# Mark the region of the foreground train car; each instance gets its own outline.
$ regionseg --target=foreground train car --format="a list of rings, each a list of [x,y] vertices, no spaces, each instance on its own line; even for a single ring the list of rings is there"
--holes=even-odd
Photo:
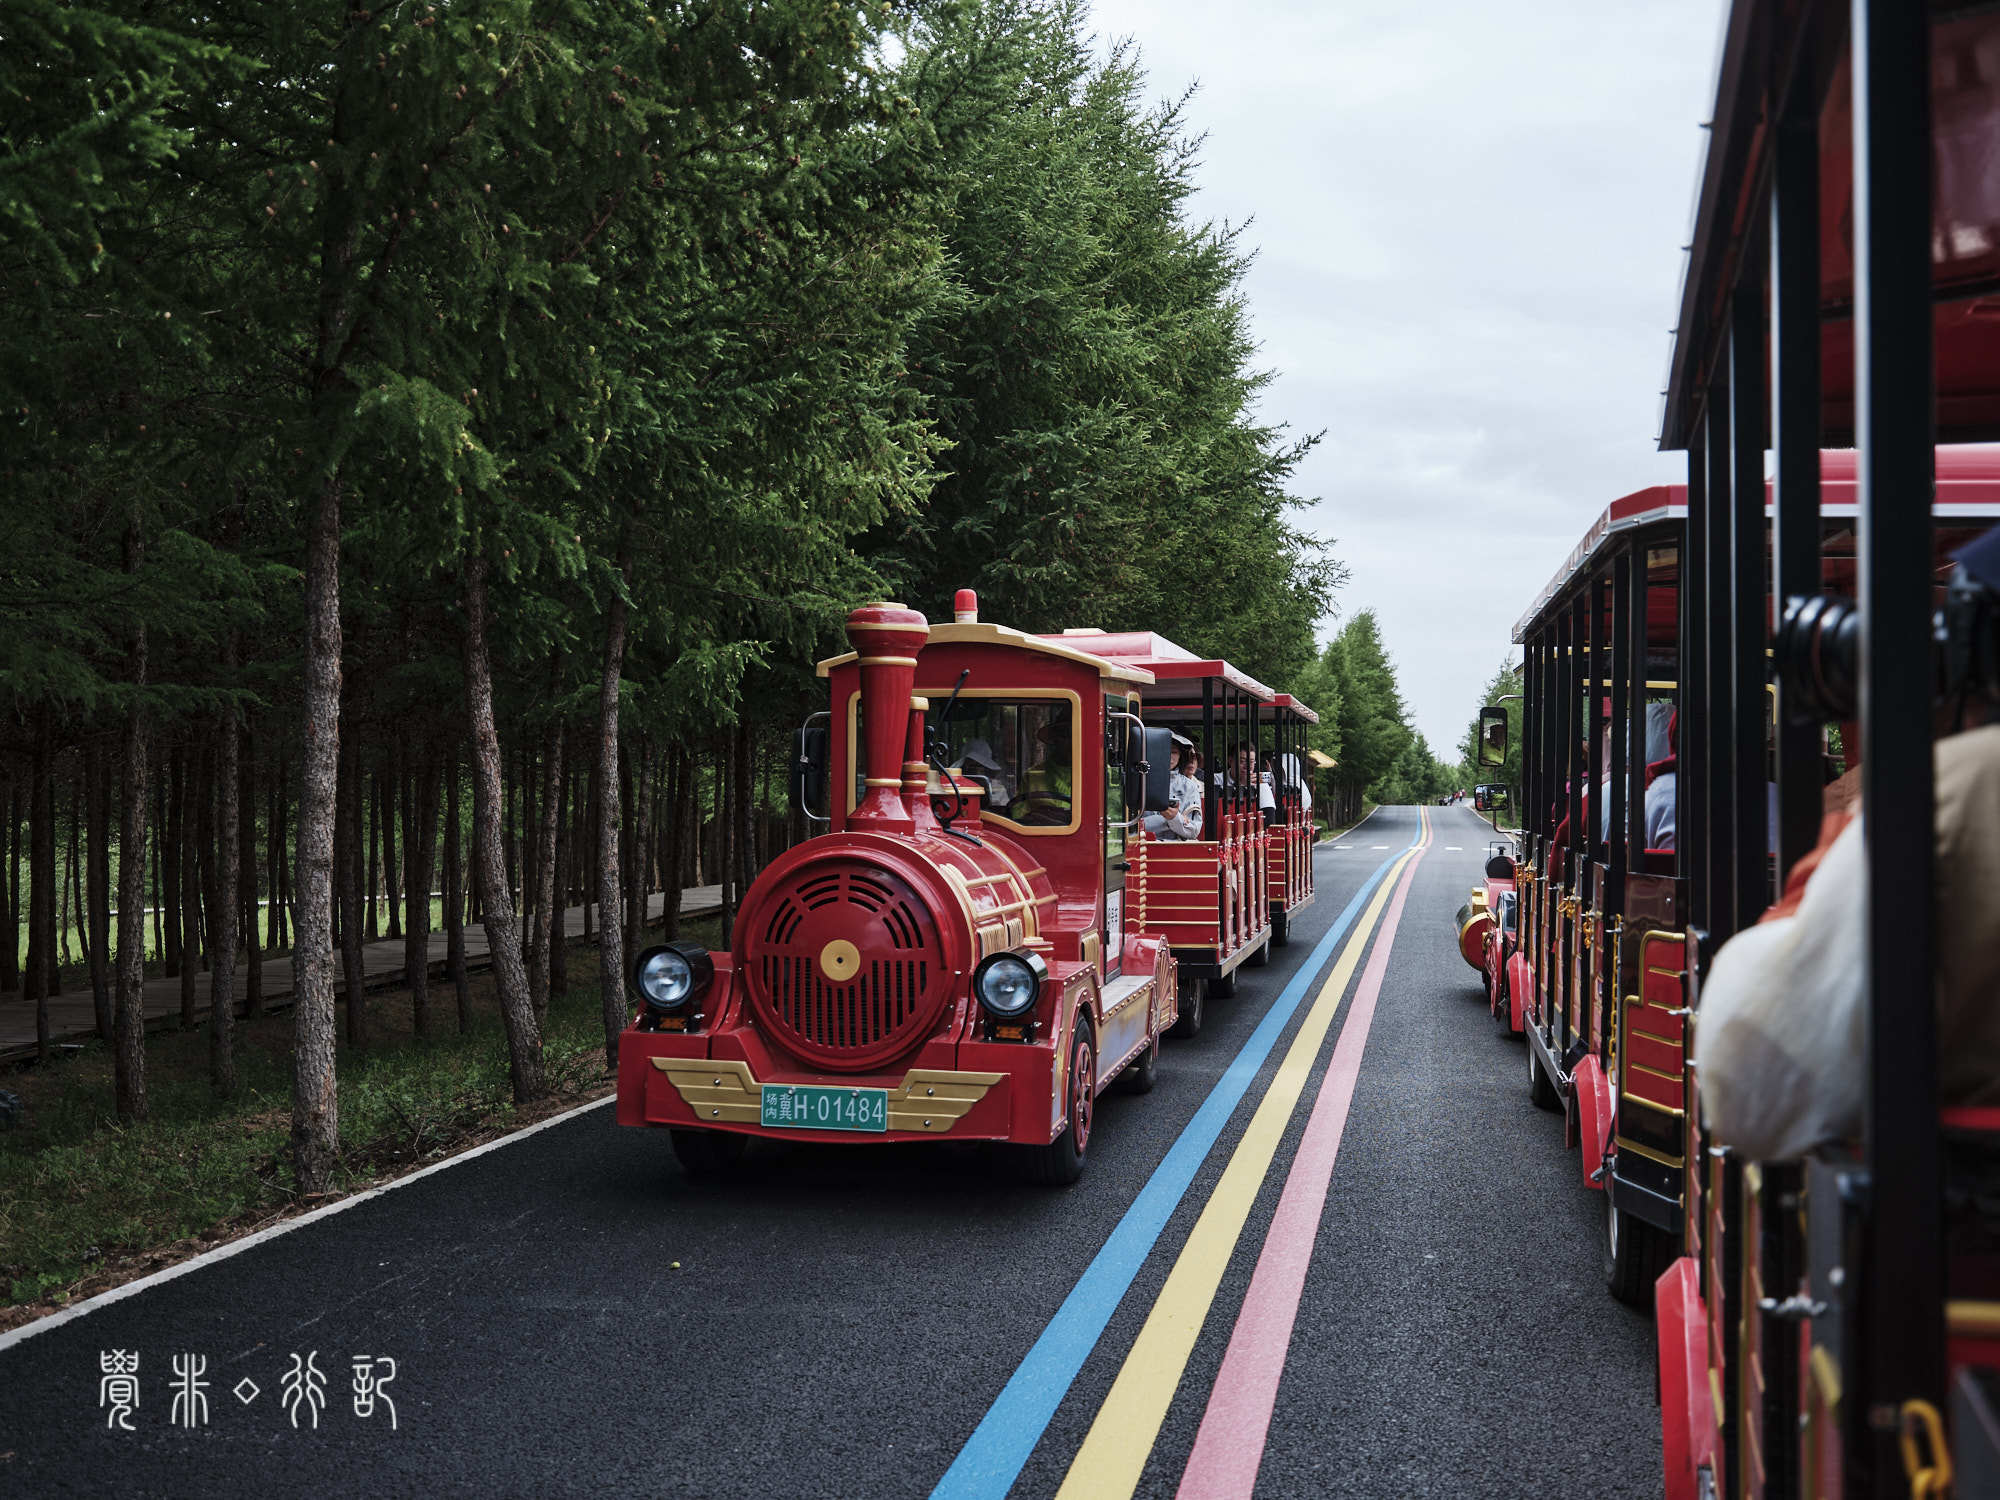
[[[940,627],[896,603],[856,609],[846,624],[853,652],[820,664],[831,694],[831,828],[773,860],[745,893],[728,955],[671,945],[638,956],[634,977],[643,1005],[619,1044],[618,1121],[669,1128],[680,1160],[693,1172],[728,1168],[752,1135],[827,1141],[963,1140],[1008,1143],[1043,1180],[1072,1181],[1084,1170],[1096,1096],[1121,1073],[1138,1092],[1153,1086],[1161,1034],[1175,1023],[1178,978],[1171,946],[1122,922],[1129,813],[1147,763],[1138,696],[1153,684],[1147,671],[978,619],[966,600],[957,621]],[[1162,733],[1152,756],[1163,781]]]
[[[1667,399],[1663,445],[1689,453],[1688,485],[1627,498],[1606,511],[1520,626],[1527,678],[1516,938],[1480,927],[1481,956],[1499,949],[1499,986],[1521,996],[1530,1094],[1564,1114],[1584,1183],[1606,1193],[1606,1281],[1655,1313],[1667,1496],[1938,1496],[2000,1493],[2000,1211],[1988,1183],[2000,1154],[2000,1110],[1940,1108],[1933,740],[1968,693],[1967,664],[1993,660],[1992,615],[1935,613],[1955,548],[2000,519],[2000,451],[1956,446],[2000,437],[2000,196],[2000,17],[1989,7],[1737,3],[1731,6]],[[1695,1059],[1716,953],[1770,912],[1784,881],[1819,844],[1828,774],[1857,764],[1866,894],[1854,987],[1864,995],[1865,1108],[1855,1137],[1822,1141],[1802,1160],[1748,1160],[1705,1120]],[[1652,703],[1670,709],[1673,741],[1663,757],[1646,744]]]

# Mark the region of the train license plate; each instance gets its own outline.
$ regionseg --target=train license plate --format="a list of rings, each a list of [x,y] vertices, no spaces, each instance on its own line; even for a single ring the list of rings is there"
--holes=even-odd
[[[760,1123],[763,1127],[884,1132],[887,1128],[886,1111],[887,1091],[882,1089],[768,1084],[762,1085]]]

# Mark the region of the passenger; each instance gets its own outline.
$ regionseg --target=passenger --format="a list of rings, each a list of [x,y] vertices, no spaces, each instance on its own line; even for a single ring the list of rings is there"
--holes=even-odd
[[[984,788],[984,805],[994,808],[1007,808],[1013,799],[1012,789],[1005,774],[1002,763],[986,738],[980,736],[967,743],[960,757],[960,765],[970,778],[977,781]]]
[[[1677,717],[1669,715],[1666,731],[1666,749],[1664,757],[1646,766],[1644,805],[1646,845],[1649,849],[1671,851],[1676,848],[1677,757],[1676,751]]]
[[[1031,825],[1065,825],[1071,820],[1073,781],[1070,739],[1071,718],[1067,703],[1058,707],[1035,733],[1041,749],[1039,757],[1023,776],[1022,795],[1009,805],[1008,815],[1015,821]]]
[[[1142,819],[1142,826],[1155,837],[1176,840],[1200,839],[1202,828],[1202,794],[1199,782],[1185,772],[1186,761],[1194,756],[1191,742],[1176,734],[1172,743],[1172,764],[1168,805],[1163,811],[1147,812]]]
[[[1830,794],[1820,843],[1792,872],[1781,900],[1760,922],[1723,945],[1702,988],[1695,1057],[1705,1121],[1719,1137],[1755,1160],[1794,1157],[1825,1141],[1858,1136],[1865,1107],[1868,1003],[1864,987],[1867,875],[1861,819],[1835,807]],[[2000,724],[1988,723],[1938,740],[1934,745],[1935,955],[1939,1102],[1944,1106],[2000,1104],[2000,911],[2000,736]],[[1970,578],[2000,593],[2000,527],[1957,555]],[[1975,724],[1992,717],[1993,703],[1967,716]],[[1892,953],[1877,955],[1877,963],[1894,964]]]

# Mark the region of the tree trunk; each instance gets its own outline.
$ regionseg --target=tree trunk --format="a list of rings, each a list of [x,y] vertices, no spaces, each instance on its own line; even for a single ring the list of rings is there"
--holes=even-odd
[[[244,867],[239,826],[239,748],[242,731],[235,710],[226,708],[218,715],[214,777],[216,812],[215,842],[216,854],[215,898],[211,906],[211,957],[210,1066],[212,1086],[220,1097],[231,1097],[237,1086],[234,977]],[[234,678],[238,645],[233,634],[225,642],[223,665],[226,674]],[[255,884],[253,867],[250,882],[253,895]]]
[[[20,940],[19,870],[21,806],[21,789],[17,782],[9,779],[4,805],[5,825],[0,830],[0,887],[0,905],[4,905],[5,931],[0,937],[0,992],[12,993],[21,987]]]
[[[574,883],[571,877],[573,858],[572,824],[569,815],[570,792],[575,758],[570,751],[569,730],[562,730],[558,751],[561,762],[561,775],[556,779],[554,816],[556,820],[555,864],[556,876],[552,909],[552,937],[549,950],[548,992],[552,997],[567,994],[567,939],[566,916]]]
[[[267,868],[270,886],[270,902],[267,912],[268,947],[275,951],[284,948],[286,937],[285,819],[286,805],[286,766],[282,753],[273,774],[269,799]]]
[[[113,1038],[115,1017],[110,980],[111,962],[109,947],[109,768],[98,742],[86,740],[84,777],[87,785],[88,824],[87,883],[86,909],[90,931],[90,977],[97,1034],[108,1043]]]
[[[359,807],[365,808],[366,831],[365,838],[365,864],[363,877],[365,938],[371,942],[380,936],[379,920],[380,788],[379,778],[371,784],[364,770],[357,768],[354,774]]]
[[[115,979],[114,1052],[115,1108],[126,1119],[143,1120],[147,1113],[144,1059],[143,971],[146,934],[146,858],[149,752],[142,696],[147,676],[147,641],[142,617],[132,624],[127,672],[133,691],[124,726],[119,863],[119,936]],[[124,540],[125,572],[137,574],[143,556],[136,503]]]
[[[716,743],[716,882],[722,886],[722,946],[727,949],[736,937],[736,819],[733,814],[736,809],[736,759],[727,729]]]
[[[162,949],[163,977],[178,977],[181,971],[183,949],[176,814],[179,778],[179,754],[177,750],[160,755],[160,782],[156,798],[159,899],[165,941]]]
[[[619,1039],[626,1020],[625,957],[617,914],[622,908],[619,853],[620,819],[619,703],[627,627],[627,604],[622,594],[614,594],[607,615],[607,642],[600,687],[597,764],[595,770],[598,804],[597,898],[599,907],[601,1008],[605,1034],[607,1065],[616,1069]],[[621,577],[630,580],[630,556],[620,556]]]
[[[83,808],[81,783],[79,779],[72,782],[69,836],[61,873],[60,907],[56,922],[59,960],[53,994],[60,994],[60,967],[75,962],[69,944],[69,930],[74,912],[75,925],[82,947],[80,956],[87,962],[89,949],[82,913],[82,887],[79,854]]]
[[[538,1028],[546,1025],[552,945],[562,940],[562,926],[557,901],[557,852],[564,737],[559,726],[550,725],[545,732],[540,793],[537,808],[539,824],[534,865],[537,877],[533,934],[534,963],[530,975],[530,991]]]
[[[466,554],[464,576],[466,621],[465,666],[475,774],[481,795],[476,811],[476,855],[486,887],[486,927],[501,1011],[508,1038],[515,1102],[524,1104],[545,1092],[541,1039],[520,954],[520,939],[507,879],[500,825],[500,749],[493,715],[491,666],[487,636],[487,563],[473,541]]]
[[[465,894],[461,856],[462,829],[460,820],[459,779],[455,748],[449,748],[444,756],[444,780],[445,794],[443,908],[447,942],[446,968],[454,987],[459,1031],[464,1034],[470,1028],[470,998],[465,966],[464,941]]]
[[[367,859],[362,829],[366,784],[358,736],[350,736],[342,751],[337,794],[335,863],[341,901],[340,942],[346,1010],[346,1038],[353,1047],[364,1047],[369,1044],[364,945],[366,927],[362,904],[373,897],[365,888]]]
[[[262,959],[258,913],[259,885],[256,860],[257,844],[255,745],[246,722],[243,732],[239,796],[240,824],[240,846],[239,853],[242,895],[242,919],[245,953],[245,990],[244,1015],[259,1016],[263,1010]],[[275,905],[276,893],[274,883],[271,898]]]
[[[195,846],[201,899],[200,923],[203,972],[212,972],[219,925],[218,907],[222,898],[218,864],[217,820],[219,813],[219,789],[216,781],[219,755],[212,746],[203,752],[200,761],[200,778],[195,782],[198,834]]]
[[[435,863],[438,832],[438,772],[434,755],[427,755],[411,771],[411,788],[408,805],[415,823],[406,820],[403,832],[406,857],[404,887],[407,909],[404,925],[406,982],[411,992],[413,1031],[419,1037],[431,1036],[428,987],[429,971],[428,942],[430,934],[430,886]]]
[[[685,882],[687,852],[686,843],[691,822],[688,806],[694,772],[685,745],[677,743],[671,748],[669,761],[670,801],[666,867],[663,883],[663,932],[665,940],[672,941],[679,937],[681,917],[682,892]]]
[[[52,940],[55,897],[53,806],[49,712],[45,706],[40,712],[32,748],[29,808],[29,926],[27,955],[26,998],[34,1005],[38,1058],[45,1064],[53,1057],[48,1004],[54,956]]]
[[[403,934],[401,900],[404,883],[401,878],[397,856],[397,828],[399,808],[404,801],[405,758],[400,752],[400,735],[393,742],[387,768],[386,786],[378,781],[377,802],[382,832],[383,877],[386,908],[386,937],[399,940]]]
[[[198,821],[195,804],[199,779],[198,755],[191,749],[178,755],[175,830],[179,873],[181,949],[180,985],[180,1020],[183,1031],[195,1026],[195,1006],[202,945],[198,859]]]
[[[739,904],[758,870],[755,836],[756,813],[754,747],[756,737],[746,714],[739,721],[735,731],[737,808],[737,893]]]
[[[292,1139],[297,1186],[302,1195],[325,1192],[339,1145],[332,948],[333,853],[341,722],[342,636],[339,587],[341,482],[337,467],[322,481],[308,525],[304,589],[306,620],[303,665],[301,784],[297,839],[298,909],[293,948],[294,992],[294,1089]]]

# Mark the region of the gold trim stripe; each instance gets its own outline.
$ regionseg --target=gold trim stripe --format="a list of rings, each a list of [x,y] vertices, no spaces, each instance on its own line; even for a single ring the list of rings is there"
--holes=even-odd
[[[879,665],[905,665],[913,667],[917,665],[917,659],[913,657],[891,656],[871,656],[858,658],[858,665],[862,666]]]

